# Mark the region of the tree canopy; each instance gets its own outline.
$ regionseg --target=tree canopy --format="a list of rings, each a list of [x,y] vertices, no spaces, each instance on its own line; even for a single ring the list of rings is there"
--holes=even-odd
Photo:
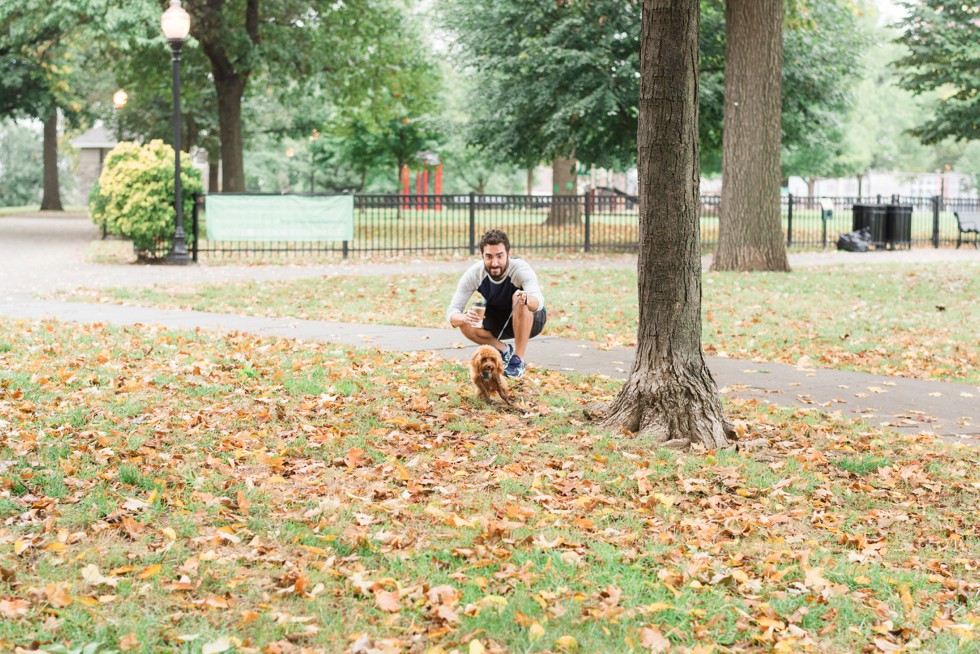
[[[444,19],[472,74],[479,79],[479,101],[473,113],[470,139],[490,157],[518,164],[546,160],[573,147],[576,160],[612,168],[634,160],[638,89],[639,9],[637,2],[558,2],[506,0],[489,5],[472,0],[442,0]],[[830,172],[842,143],[842,121],[850,105],[861,53],[869,41],[858,25],[855,5],[839,0],[825,0],[795,7],[785,29],[785,60],[783,72],[782,143],[791,166],[785,174]],[[719,0],[701,0],[699,125],[702,165],[706,172],[720,172],[724,86],[725,24],[723,5]]]
[[[903,5],[908,12],[899,42],[908,48],[908,53],[896,63],[902,73],[900,84],[917,95],[942,90],[942,97],[932,115],[911,131],[925,143],[932,144],[949,137],[959,140],[980,140],[980,39],[977,34],[980,23],[980,5],[974,2],[949,2],[945,0],[923,0]]]
[[[479,80],[479,95],[473,98],[472,141],[496,159],[526,166],[553,158],[574,158],[583,162],[610,167],[634,160],[639,88],[640,3],[635,0],[591,0],[587,2],[500,0],[488,4],[479,0],[447,0],[441,4],[446,23],[466,64]]]

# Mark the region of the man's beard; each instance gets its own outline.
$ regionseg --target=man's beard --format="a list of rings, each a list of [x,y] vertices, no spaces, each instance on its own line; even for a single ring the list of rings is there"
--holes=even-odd
[[[487,266],[486,269],[490,277],[496,281],[498,281],[503,278],[506,272],[506,266],[495,267],[495,268]],[[494,270],[499,271],[495,275]]]

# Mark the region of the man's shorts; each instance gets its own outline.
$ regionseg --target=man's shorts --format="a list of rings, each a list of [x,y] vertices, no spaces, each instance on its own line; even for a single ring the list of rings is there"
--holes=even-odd
[[[511,339],[514,338],[513,326],[512,321],[507,319],[510,317],[510,312],[493,313],[488,309],[483,321],[484,329],[489,331],[499,340]],[[546,309],[543,307],[534,313],[534,317],[530,337],[534,337],[541,333],[546,323],[547,319]]]

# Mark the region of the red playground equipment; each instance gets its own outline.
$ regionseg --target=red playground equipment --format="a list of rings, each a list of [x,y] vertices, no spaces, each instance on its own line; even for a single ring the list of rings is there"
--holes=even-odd
[[[443,166],[437,154],[430,152],[421,152],[417,158],[421,168],[415,172],[415,193],[411,194],[411,172],[408,166],[403,166],[400,172],[400,193],[403,197],[401,203],[403,208],[412,208],[424,210],[441,210],[443,171]],[[430,173],[433,173],[433,187],[431,196],[429,189]]]

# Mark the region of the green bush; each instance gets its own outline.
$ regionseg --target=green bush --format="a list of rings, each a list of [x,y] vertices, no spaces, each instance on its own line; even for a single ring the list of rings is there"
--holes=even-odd
[[[108,233],[131,239],[138,255],[142,258],[158,256],[163,248],[169,251],[175,229],[174,192],[174,149],[157,139],[144,145],[128,142],[119,143],[107,156],[100,177],[89,198],[90,217],[98,226],[104,226]],[[181,173],[184,225],[188,246],[192,238],[189,221],[193,207],[193,194],[203,190],[200,171],[192,166],[189,155],[181,153]]]

